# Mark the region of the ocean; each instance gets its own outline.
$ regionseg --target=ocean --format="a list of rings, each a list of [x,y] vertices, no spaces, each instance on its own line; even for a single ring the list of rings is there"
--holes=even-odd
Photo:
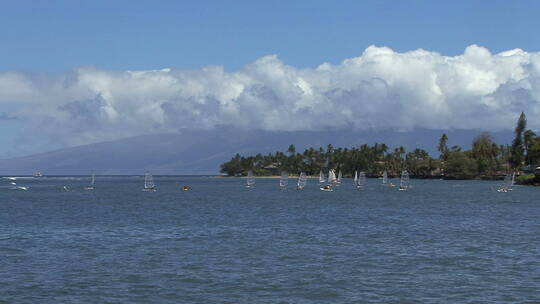
[[[280,190],[278,179],[257,179],[255,189],[245,189],[245,179],[236,178],[154,176],[158,192],[141,192],[144,176],[96,176],[96,190],[86,192],[83,188],[89,183],[89,177],[52,177],[17,179],[17,185],[30,187],[28,191],[11,190],[10,180],[0,178],[0,303],[539,303],[540,297],[540,188],[519,186],[507,193],[495,192],[499,182],[475,181],[411,180],[413,188],[407,192],[381,186],[379,179],[368,179],[366,189],[358,192],[347,178],[335,192],[320,192],[316,179],[310,179],[306,189],[297,191],[291,178],[288,190]],[[192,191],[181,191],[182,185],[190,185]]]

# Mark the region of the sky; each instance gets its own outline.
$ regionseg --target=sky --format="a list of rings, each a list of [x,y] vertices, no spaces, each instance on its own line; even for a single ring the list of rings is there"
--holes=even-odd
[[[499,130],[511,129],[520,112],[525,110],[531,127],[540,129],[540,122],[534,119],[540,112],[540,39],[536,32],[540,25],[537,16],[540,6],[536,1],[185,1],[5,1],[0,12],[0,158],[10,157],[71,146],[151,133],[172,132],[186,128],[210,129],[225,126],[271,130],[306,130],[326,128],[389,128],[406,131],[416,128]]]

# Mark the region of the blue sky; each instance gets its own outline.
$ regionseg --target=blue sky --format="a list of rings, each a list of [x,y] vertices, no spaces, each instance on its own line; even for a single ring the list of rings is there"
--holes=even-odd
[[[477,44],[496,52],[516,48],[532,51],[538,51],[540,39],[535,32],[539,25],[537,16],[540,6],[539,1],[5,1],[0,12],[0,35],[1,39],[0,58],[0,70],[59,73],[79,66],[90,65],[108,69],[152,69],[168,67],[197,68],[209,65],[222,65],[228,70],[236,70],[264,55],[277,54],[285,63],[298,67],[313,67],[325,62],[337,63],[346,58],[357,56],[369,45],[387,46],[401,52],[421,48],[449,55],[461,54],[467,45]]]
[[[226,73],[241,71],[248,65],[257,62],[256,67],[266,65],[274,69],[282,63],[295,68],[303,80],[304,68],[314,68],[326,62],[339,66],[344,60],[361,56],[370,45],[390,47],[396,54],[421,49],[445,56],[463,55],[467,46],[476,45],[483,47],[493,54],[518,48],[530,53],[539,52],[540,39],[536,32],[540,26],[537,15],[540,5],[539,1],[4,1],[0,9],[0,77],[16,71],[18,80],[5,81],[4,87],[14,89],[0,98],[0,158],[24,153],[45,151],[50,149],[137,134],[123,131],[111,138],[90,134],[85,140],[53,143],[56,138],[78,138],[84,124],[75,125],[75,120],[83,118],[81,123],[87,123],[98,114],[115,118],[115,130],[129,127],[119,125],[117,116],[122,117],[120,104],[105,108],[120,99],[98,85],[89,85],[85,94],[70,89],[60,93],[46,90],[56,77],[70,78],[71,73],[97,78],[98,72],[72,72],[81,67],[93,67],[111,79],[110,71],[169,69],[202,71],[203,66],[221,65]],[[99,113],[74,113],[75,109],[90,111],[89,104],[99,104],[104,100]],[[535,92],[519,93],[536,106]],[[42,134],[43,126],[57,125],[57,132]],[[31,94],[19,87],[20,83],[33,85]],[[28,113],[39,108],[45,114],[40,117]],[[487,58],[481,49],[472,49],[471,53]],[[275,53],[279,59],[257,60]],[[141,109],[132,112],[139,113],[155,105],[141,105]],[[216,122],[192,121],[204,127]],[[262,81],[257,73],[248,72],[249,77]],[[162,117],[148,125],[152,127],[166,119]],[[74,129],[73,134],[63,134],[67,127]],[[177,104],[168,108],[181,114]],[[155,98],[137,95],[142,101]],[[447,127],[456,127],[456,123],[449,120]],[[184,80],[190,77],[183,74],[176,79]],[[275,127],[267,124],[260,127],[271,129]],[[365,96],[367,91],[352,92]],[[111,134],[110,130],[101,130],[102,134]],[[157,106],[161,109],[167,106],[166,102]],[[373,51],[385,53],[384,48]],[[263,105],[253,111],[265,109]],[[18,117],[8,120],[1,117]],[[46,110],[44,103],[51,103]],[[508,93],[516,89],[507,88]],[[248,87],[246,83],[236,84]],[[489,92],[481,96],[491,96]]]

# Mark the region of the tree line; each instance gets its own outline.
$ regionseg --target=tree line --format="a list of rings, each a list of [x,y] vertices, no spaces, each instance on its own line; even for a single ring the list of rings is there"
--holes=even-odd
[[[515,129],[515,136],[511,145],[500,145],[495,142],[489,132],[484,132],[473,139],[471,149],[465,150],[457,145],[448,147],[449,137],[445,134],[441,135],[438,145],[439,156],[433,157],[425,150],[418,148],[408,151],[402,146],[391,149],[384,143],[376,143],[372,145],[363,144],[357,147],[349,148],[336,148],[330,144],[325,147],[309,148],[300,153],[292,143],[285,152],[277,152],[264,155],[244,156],[237,154],[229,161],[221,164],[221,172],[230,176],[245,176],[250,169],[256,175],[279,175],[281,171],[297,174],[304,171],[309,175],[317,175],[321,170],[326,171],[330,169],[341,170],[344,176],[352,176],[356,170],[365,172],[367,176],[374,177],[379,176],[386,170],[390,176],[398,176],[402,170],[408,170],[411,176],[419,178],[427,178],[436,177],[454,179],[484,178],[488,179],[495,178],[510,172],[532,171],[540,162],[540,138],[533,131],[528,129],[525,114],[521,113]]]

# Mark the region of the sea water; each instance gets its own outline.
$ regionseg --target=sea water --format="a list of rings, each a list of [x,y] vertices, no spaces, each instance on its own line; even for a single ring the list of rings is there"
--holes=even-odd
[[[540,301],[540,188],[516,186],[514,192],[496,193],[498,182],[466,181],[411,180],[413,188],[407,192],[381,186],[378,179],[368,179],[366,189],[358,192],[347,179],[333,192],[320,191],[315,179],[310,179],[305,190],[294,190],[292,179],[287,190],[279,190],[279,179],[258,179],[254,189],[245,189],[245,179],[235,178],[189,177],[154,177],[158,192],[142,192],[143,177],[97,177],[94,191],[84,191],[90,177],[51,177],[17,180],[17,185],[30,187],[28,191],[12,190],[8,180],[0,179],[0,303],[361,303],[520,303]],[[182,185],[189,185],[192,191],[181,191]]]

